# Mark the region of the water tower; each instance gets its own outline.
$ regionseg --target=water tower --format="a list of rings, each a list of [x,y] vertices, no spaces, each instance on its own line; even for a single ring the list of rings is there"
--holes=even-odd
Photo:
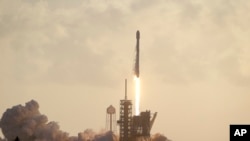
[[[115,108],[111,105],[107,108],[106,121],[106,130],[109,131],[116,132],[116,112]]]

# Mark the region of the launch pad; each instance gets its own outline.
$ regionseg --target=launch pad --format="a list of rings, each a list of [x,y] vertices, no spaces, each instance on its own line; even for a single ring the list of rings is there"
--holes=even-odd
[[[140,33],[138,30],[136,33],[136,49],[135,64],[134,68],[135,80],[135,115],[132,114],[132,101],[127,99],[127,80],[125,80],[125,98],[121,100],[120,101],[120,105],[119,120],[116,122],[118,123],[120,127],[119,134],[119,141],[139,141],[141,140],[146,141],[150,141],[151,139],[150,133],[154,122],[156,118],[158,112],[151,114],[151,112],[147,110],[142,112],[141,113],[139,109],[140,95],[140,83],[139,58],[139,54],[140,50],[139,47],[140,41],[139,43],[140,37]],[[110,115],[110,123],[112,118],[112,117],[110,112],[106,113]],[[110,124],[110,129],[112,129],[112,124]]]
[[[127,99],[126,86],[126,80],[125,83],[125,99],[121,100],[120,101],[120,119],[116,122],[119,124],[120,128],[120,133],[119,141],[136,141],[140,140],[149,141],[151,140],[150,136],[150,132],[157,115],[157,112],[153,114],[152,118],[151,116],[151,112],[150,111],[146,111],[142,112],[138,115],[132,115],[132,101]]]

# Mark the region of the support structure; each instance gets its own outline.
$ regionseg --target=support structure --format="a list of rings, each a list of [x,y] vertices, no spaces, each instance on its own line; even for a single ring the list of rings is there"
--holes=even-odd
[[[116,112],[115,108],[111,105],[107,108],[106,121],[106,129],[107,131],[116,132]]]
[[[127,82],[125,79],[125,98],[124,100],[120,100],[120,119],[116,122],[119,124],[120,128],[120,137],[119,141],[129,141],[132,135],[132,104],[131,100],[127,100]]]

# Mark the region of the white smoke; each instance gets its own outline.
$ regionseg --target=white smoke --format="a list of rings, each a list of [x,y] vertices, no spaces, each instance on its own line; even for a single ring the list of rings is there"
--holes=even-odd
[[[6,139],[2,139],[0,136],[0,141],[8,141]]]
[[[111,132],[105,132],[97,133],[90,129],[88,129],[83,132],[78,133],[78,136],[71,136],[66,132],[61,131],[58,124],[55,122],[48,122],[47,116],[43,115],[39,112],[39,105],[35,100],[31,100],[24,105],[26,106],[19,105],[11,107],[13,108],[8,109],[4,112],[2,117],[0,121],[0,127],[5,138],[3,140],[0,136],[0,141],[14,141],[18,137],[22,141],[118,141],[118,137]],[[170,141],[163,135],[158,133],[152,136],[152,141]]]
[[[39,111],[39,107],[38,103],[34,100],[31,100],[24,105],[26,106],[18,105],[6,110],[3,115],[0,122],[0,127],[4,136],[6,139],[4,139],[0,138],[0,141],[6,141],[7,138],[8,141],[12,141],[18,136],[20,140],[21,141],[114,141],[113,133],[109,132],[106,132],[97,134],[91,130],[89,129],[85,130],[83,133],[79,133],[78,136],[71,136],[66,132],[61,131],[58,124],[55,122],[48,122],[48,118],[44,115],[42,115]]]
[[[152,135],[151,139],[153,140],[151,141],[172,141],[170,140],[165,136],[163,134],[157,133],[153,135]]]

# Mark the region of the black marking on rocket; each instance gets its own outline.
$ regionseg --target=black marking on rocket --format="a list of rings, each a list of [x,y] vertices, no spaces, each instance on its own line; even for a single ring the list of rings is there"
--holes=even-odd
[[[139,46],[140,34],[139,30],[137,30],[136,35],[136,41],[137,39],[136,44],[136,53],[135,66],[134,71],[137,78],[139,78],[140,71],[139,70]]]

